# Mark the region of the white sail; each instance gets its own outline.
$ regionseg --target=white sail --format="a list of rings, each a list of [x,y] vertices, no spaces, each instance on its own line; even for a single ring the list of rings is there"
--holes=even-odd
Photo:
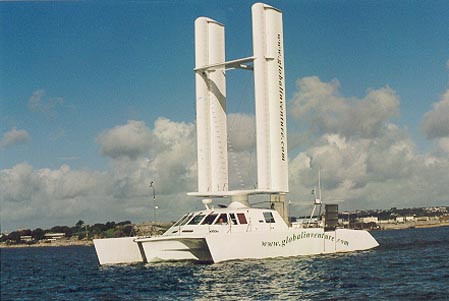
[[[282,13],[277,9],[262,3],[256,3],[252,7],[254,66],[254,77],[256,116],[257,139],[257,160],[258,188],[281,192],[288,192],[288,168],[285,91],[284,52],[283,39]]]
[[[224,66],[219,66],[211,70],[200,70],[195,73],[196,85],[197,127],[198,167],[198,190],[200,193],[213,192],[220,192],[228,190],[228,169],[227,146],[226,105],[226,92],[225,71]],[[195,64],[196,68],[225,62],[224,26],[220,23],[205,17],[198,17],[195,22]]]

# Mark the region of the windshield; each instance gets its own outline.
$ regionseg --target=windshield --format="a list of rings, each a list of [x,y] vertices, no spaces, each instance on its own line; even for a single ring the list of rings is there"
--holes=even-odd
[[[183,226],[184,225],[192,218],[193,214],[194,213],[189,213],[191,214],[187,214],[189,215],[185,217],[179,224],[179,226]]]
[[[206,214],[201,213],[197,215],[187,224],[191,225],[195,225],[199,224],[201,220],[202,220],[205,215]]]
[[[181,224],[187,216],[189,214],[186,214],[182,216],[173,226],[174,227],[175,227]]]
[[[211,213],[211,214],[206,217],[202,223],[203,225],[206,224],[211,225],[217,216],[218,214]]]

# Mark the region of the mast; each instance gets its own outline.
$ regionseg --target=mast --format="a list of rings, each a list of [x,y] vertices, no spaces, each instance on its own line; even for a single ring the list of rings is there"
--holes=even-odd
[[[259,189],[267,189],[284,193],[288,192],[288,166],[287,143],[285,92],[285,79],[282,12],[274,7],[261,3],[257,3],[252,6],[253,43],[254,59],[254,73],[255,103],[257,138],[257,163],[258,185]]]
[[[211,70],[201,70],[195,73],[196,85],[197,138],[198,180],[198,191],[202,193],[223,192],[228,190],[228,167],[227,144],[226,105],[226,88],[225,71],[224,66],[219,66]],[[195,20],[195,68],[225,62],[224,26],[220,23],[207,17],[200,17]]]
[[[197,114],[198,164],[198,192],[189,195],[208,197],[230,196],[235,205],[249,206],[248,194],[269,194],[271,203],[288,223],[288,207],[285,201],[285,195],[288,191],[288,167],[285,88],[284,53],[283,36],[282,11],[262,3],[257,3],[252,6],[253,56],[225,62],[224,26],[216,21],[203,17],[196,19],[195,24],[195,67]],[[225,75],[225,70],[232,68],[254,71],[257,168],[258,189],[228,191],[227,141]]]

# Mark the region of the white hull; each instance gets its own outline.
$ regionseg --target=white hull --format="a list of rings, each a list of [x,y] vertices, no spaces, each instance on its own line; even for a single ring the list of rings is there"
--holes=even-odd
[[[320,228],[314,229],[298,229],[285,231],[274,233],[252,233],[250,236],[243,233],[229,237],[210,236],[207,240],[215,263],[216,262],[239,259],[258,259],[307,255],[365,250],[378,246],[378,244],[372,236],[366,231],[360,231],[343,229],[329,232],[325,232]]]
[[[224,261],[244,259],[257,259],[333,253],[366,250],[378,246],[377,241],[366,231],[357,230],[339,229],[335,231],[325,232],[322,228],[300,229],[290,229],[284,231],[262,232],[246,232],[227,234],[215,233],[202,236],[165,236],[149,238],[107,239],[94,240],[95,247],[101,264],[137,263],[138,262],[147,263],[161,261],[177,261],[188,260],[209,263],[215,263]],[[118,250],[128,250],[128,254],[124,252],[118,252]]]
[[[93,240],[98,259],[101,265],[108,264],[129,264],[143,262],[143,261],[139,247],[134,241],[137,237],[127,237],[125,238],[118,238],[96,239]]]

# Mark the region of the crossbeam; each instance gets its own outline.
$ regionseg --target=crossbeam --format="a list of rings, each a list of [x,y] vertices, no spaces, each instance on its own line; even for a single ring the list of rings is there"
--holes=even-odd
[[[254,61],[254,57],[245,57],[247,58],[238,59],[226,62],[213,64],[200,67],[194,69],[195,72],[197,72],[214,71],[219,68],[232,69],[238,68],[239,69],[249,70],[253,70],[253,66],[251,65],[247,65],[247,63]]]

